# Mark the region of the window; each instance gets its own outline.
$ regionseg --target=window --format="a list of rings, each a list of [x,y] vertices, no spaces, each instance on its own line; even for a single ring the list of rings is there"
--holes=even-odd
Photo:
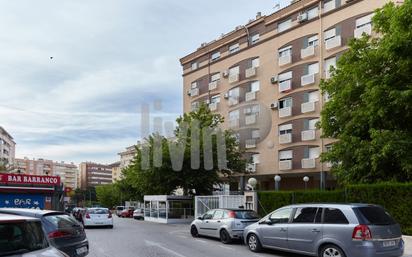
[[[287,124],[283,125],[280,125],[279,128],[279,135],[287,134],[291,134],[292,132],[292,124]]]
[[[197,62],[193,62],[191,65],[191,70],[196,70],[198,67],[198,63]]]
[[[317,6],[313,8],[312,8],[307,11],[308,19],[308,20],[318,17],[318,8]]]
[[[260,110],[260,105],[252,105],[254,106],[249,106],[244,108],[244,113],[247,114],[259,114]]]
[[[255,44],[259,41],[260,37],[260,34],[256,34],[252,36],[251,37],[251,44]]]
[[[324,3],[323,9],[324,7],[324,12],[327,12],[332,10],[340,6],[341,2],[341,0],[325,0]]]
[[[396,223],[393,219],[383,208],[376,206],[370,206],[366,207],[363,207],[355,208],[355,213],[358,209],[360,213],[356,216],[360,216],[365,220],[362,223],[369,225],[392,225]]]
[[[235,88],[234,88],[230,90],[229,89],[228,95],[229,93],[229,104],[234,104],[238,103],[240,91],[238,87],[237,87]]]
[[[374,14],[372,12],[372,14],[365,16],[356,20],[356,29],[369,25],[372,23],[372,18]]]
[[[214,53],[211,55],[211,60],[214,61],[220,58],[220,52],[219,51]]]
[[[229,46],[229,53],[231,54],[236,52],[240,50],[240,44],[238,43],[236,43]]]
[[[209,220],[212,219],[214,214],[215,210],[211,210],[209,211],[203,215],[203,219],[205,220]]]
[[[305,207],[303,208],[297,208],[292,222],[295,223],[314,223],[318,208],[314,207]]]
[[[333,58],[326,59],[324,65],[324,67],[326,78],[330,78],[333,74],[331,72],[331,67],[336,68],[336,59],[337,61],[336,57],[331,57]]]
[[[279,78],[279,83],[281,83],[285,81],[290,80],[292,79],[292,75],[293,75],[292,71],[288,71],[290,72],[286,72],[281,74],[279,74],[278,80]]]
[[[257,139],[260,138],[260,130],[258,129],[254,129],[253,131],[252,129],[251,136],[253,139]]]
[[[318,36],[316,35],[312,36],[307,38],[307,46],[317,46],[318,44]]]
[[[279,33],[284,31],[290,28],[291,28],[292,24],[292,19],[290,18],[287,20],[283,21],[279,23],[278,24],[278,31]]]
[[[315,159],[319,158],[320,152],[320,148],[318,147],[306,147],[304,153],[304,158],[307,159]]]
[[[191,105],[191,110],[196,110],[199,106],[199,102],[192,102]]]
[[[292,54],[292,46],[288,46],[283,48],[282,48],[278,50],[278,53],[279,57],[287,56],[291,56]]]
[[[260,62],[259,58],[254,58],[253,60],[252,58],[251,66],[252,64],[252,68],[256,68],[259,67],[260,63]]]
[[[292,98],[290,97],[288,98],[287,98],[279,100],[279,109],[287,108],[288,107],[292,107]]]
[[[337,34],[337,32],[336,28],[331,28],[333,29],[330,29],[324,32],[325,43],[326,41],[327,43],[327,41],[335,38]]]
[[[196,89],[198,85],[196,80],[195,82],[192,82],[191,85],[191,89]]]
[[[214,95],[216,96],[212,96],[210,102],[213,103],[220,103],[220,95]]]
[[[307,74],[315,74],[319,73],[319,63],[312,63],[314,64],[309,64],[307,67]]]
[[[236,110],[229,112],[229,120],[238,120],[239,118],[239,110]]]
[[[239,66],[236,66],[229,69],[229,76],[239,74],[240,72]]]
[[[272,223],[288,223],[290,217],[292,212],[292,208],[288,208],[284,209],[278,210],[270,214],[269,219]]]
[[[260,87],[260,82],[258,81],[253,81],[250,85],[250,92],[255,92],[259,91]]]
[[[318,208],[315,219],[315,223],[321,223],[322,221],[322,216],[323,208]]]
[[[315,130],[316,128],[316,126],[319,121],[319,120],[317,117],[316,119],[312,119],[308,120],[308,129],[311,130]]]
[[[252,157],[252,163],[256,164],[260,163],[260,154],[253,154]]]
[[[279,159],[280,161],[291,160],[293,159],[293,150],[283,150],[285,151],[280,151],[279,154]]]
[[[217,73],[211,76],[211,82],[214,82],[220,80],[221,76],[220,73]]]
[[[220,210],[216,210],[213,216],[213,219],[218,220],[218,219],[222,219],[223,217],[224,211]]]
[[[323,222],[327,224],[349,224],[348,220],[347,219],[340,209],[332,208],[325,208],[324,211],[324,220]]]

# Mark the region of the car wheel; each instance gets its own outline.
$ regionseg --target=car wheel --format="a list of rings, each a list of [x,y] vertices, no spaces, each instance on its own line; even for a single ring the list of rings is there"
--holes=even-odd
[[[190,232],[193,238],[194,237],[199,237],[198,231],[195,225],[192,225],[190,231]]]
[[[228,232],[224,229],[223,228],[220,232],[220,238],[221,242],[225,244],[229,244],[232,241],[230,236]]]
[[[253,252],[260,252],[262,249],[262,247],[258,237],[254,234],[250,234],[247,238],[247,242],[249,249]]]
[[[346,256],[341,248],[335,245],[331,244],[330,244],[322,247],[319,254],[319,257],[346,257]]]

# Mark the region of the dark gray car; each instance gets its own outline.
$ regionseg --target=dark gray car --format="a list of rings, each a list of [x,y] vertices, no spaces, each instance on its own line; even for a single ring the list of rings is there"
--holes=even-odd
[[[257,252],[264,248],[270,248],[320,257],[388,257],[403,256],[404,246],[400,227],[382,207],[376,205],[362,204],[305,204],[287,206],[274,211],[256,223],[245,228],[244,234],[245,242],[251,251]]]
[[[89,245],[83,226],[72,217],[62,212],[47,210],[21,209],[15,208],[0,208],[0,213],[3,213],[17,215],[31,217],[40,219],[43,229],[49,240],[50,244],[71,257],[80,257],[87,256],[89,252]]]

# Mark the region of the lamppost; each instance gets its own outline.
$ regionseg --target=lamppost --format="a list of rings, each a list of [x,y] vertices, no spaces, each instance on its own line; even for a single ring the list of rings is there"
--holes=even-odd
[[[310,180],[308,176],[304,176],[303,180],[305,184],[305,192],[307,189],[307,184],[309,180]]]
[[[275,184],[275,191],[279,191],[280,187],[281,176],[280,175],[276,175],[274,178]]]
[[[248,180],[248,184],[252,187],[252,191],[254,191],[257,184],[257,180],[255,178],[251,178]]]

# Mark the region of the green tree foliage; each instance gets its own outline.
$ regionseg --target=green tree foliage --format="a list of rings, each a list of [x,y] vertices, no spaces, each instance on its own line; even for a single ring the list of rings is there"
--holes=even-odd
[[[321,83],[321,90],[329,94],[331,98],[326,104],[321,114],[321,127],[323,131],[323,136],[338,139],[330,151],[322,156],[323,161],[329,161],[334,164],[332,169],[342,183],[366,183],[391,180],[396,181],[410,181],[412,177],[412,30],[412,0],[407,0],[401,5],[397,6],[392,3],[386,5],[377,11],[373,19],[373,27],[380,37],[372,38],[365,36],[361,39],[351,41],[349,50],[339,59],[333,78]]]
[[[118,205],[120,202],[120,193],[115,184],[110,184],[106,185],[98,186],[96,188],[96,193],[98,202],[104,207],[111,208],[114,206]]]
[[[243,172],[245,169],[245,162],[242,157],[242,152],[238,150],[238,145],[236,140],[230,131],[223,131],[223,134],[226,147],[227,163],[227,169],[219,169],[218,165],[217,146],[217,135],[212,135],[213,163],[213,167],[210,171],[204,168],[203,151],[200,151],[200,167],[192,168],[191,165],[191,130],[190,125],[197,120],[200,124],[200,128],[210,127],[211,128],[218,128],[224,119],[218,114],[213,114],[206,105],[201,105],[198,110],[185,114],[177,119],[177,126],[175,132],[175,138],[171,141],[160,135],[154,134],[148,138],[144,144],[143,148],[138,148],[137,153],[132,163],[127,169],[123,170],[124,182],[141,197],[144,195],[161,194],[169,194],[178,188],[182,189],[185,194],[210,194],[214,184],[222,183],[222,179],[229,180],[229,176],[235,171],[239,171]],[[169,148],[170,144],[174,144],[175,147],[184,146],[182,167],[178,172],[173,169]],[[155,167],[153,164],[154,153],[156,148],[156,142],[160,142],[162,161],[161,167]],[[144,162],[142,151],[148,151],[150,158],[147,169],[142,169],[142,162]],[[203,150],[203,132],[201,132],[198,148]],[[189,127],[185,126],[187,123]]]

